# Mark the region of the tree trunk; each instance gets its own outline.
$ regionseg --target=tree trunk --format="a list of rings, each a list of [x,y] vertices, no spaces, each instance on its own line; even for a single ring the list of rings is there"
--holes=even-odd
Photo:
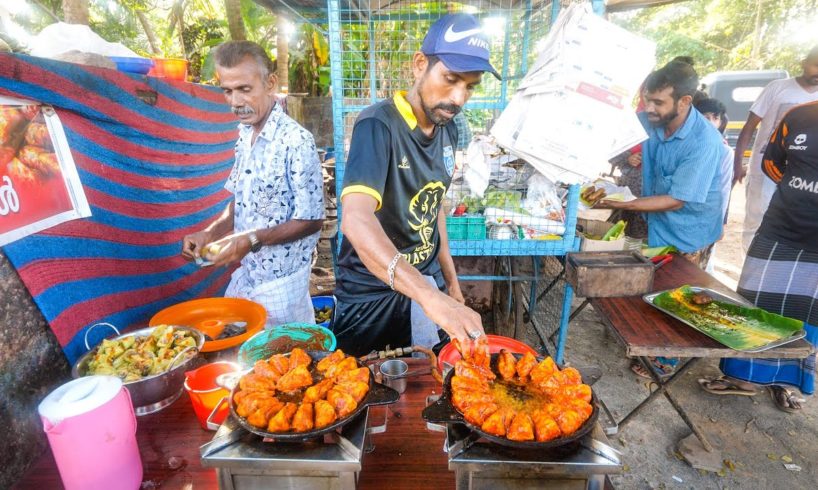
[[[154,32],[144,12],[140,10],[136,10],[136,15],[148,39],[149,44],[151,48],[152,53],[156,55],[162,55],[162,52],[160,48]]]
[[[224,0],[225,8],[229,31],[232,40],[238,41],[241,40],[246,40],[246,33],[245,28],[241,14],[241,7],[240,0]]]
[[[289,88],[288,69],[289,69],[288,54],[288,42],[286,34],[287,19],[282,14],[277,15],[277,29],[276,44],[277,56],[276,60],[277,66],[277,75],[280,92]]]
[[[65,23],[78,24],[89,25],[89,0],[62,0]]]
[[[761,42],[761,29],[762,7],[764,0],[757,0],[756,5],[755,25],[754,26],[753,39],[751,51],[750,61],[754,66],[754,68],[759,70],[763,68],[763,61],[760,56]]]

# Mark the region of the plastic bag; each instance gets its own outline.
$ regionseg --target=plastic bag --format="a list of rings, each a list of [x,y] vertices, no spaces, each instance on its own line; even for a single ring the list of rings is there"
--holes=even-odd
[[[522,209],[535,218],[545,218],[552,221],[564,222],[564,210],[562,206],[562,201],[559,196],[555,185],[541,174],[535,173],[528,181],[528,188],[527,197],[523,200]]]

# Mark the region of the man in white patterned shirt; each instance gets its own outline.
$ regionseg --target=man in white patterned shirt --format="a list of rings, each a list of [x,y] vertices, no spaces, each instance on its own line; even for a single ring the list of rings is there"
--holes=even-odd
[[[232,41],[220,45],[215,52],[217,78],[227,101],[240,121],[235,163],[225,186],[235,197],[219,217],[205,229],[184,237],[182,254],[189,260],[203,258],[220,267],[241,260],[241,265],[233,274],[225,296],[246,298],[264,305],[268,313],[267,326],[274,326],[289,322],[314,323],[314,314],[309,294],[309,281],[312,255],[324,217],[322,172],[312,135],[283,112],[275,97],[277,82],[273,63],[259,45],[246,41]]]

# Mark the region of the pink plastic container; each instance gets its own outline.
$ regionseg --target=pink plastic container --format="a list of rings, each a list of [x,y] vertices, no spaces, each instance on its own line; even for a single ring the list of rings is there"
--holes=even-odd
[[[111,376],[89,376],[74,380],[58,388],[46,397],[38,408],[65,490],[127,490],[140,488],[143,470],[136,438],[136,418],[128,391],[123,387],[121,379]]]

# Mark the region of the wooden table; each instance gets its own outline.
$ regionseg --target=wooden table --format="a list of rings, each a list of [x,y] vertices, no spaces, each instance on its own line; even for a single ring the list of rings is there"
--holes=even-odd
[[[712,452],[712,446],[705,435],[687,415],[684,409],[667,389],[700,359],[729,357],[750,358],[756,357],[777,358],[806,358],[813,350],[812,344],[802,339],[759,353],[748,353],[730,349],[646,303],[640,296],[612,298],[588,298],[590,302],[603,321],[625,347],[627,355],[640,359],[659,387],[617,424],[619,428],[625,425],[640,411],[660,395],[664,395],[707,450]],[[711,288],[720,292],[737,297],[736,293],[685,259],[676,256],[672,261],[656,271],[654,279],[654,292],[687,285]],[[663,380],[649,367],[647,358],[656,356],[675,357],[683,358],[672,376]]]
[[[398,402],[388,408],[388,426],[387,433],[372,435],[375,451],[365,455],[359,479],[358,489],[381,489],[387,486],[392,490],[430,488],[455,488],[454,473],[448,470],[448,459],[443,451],[444,433],[428,431],[421,415],[427,395],[441,392],[441,387],[429,374],[408,378],[408,386]],[[138,418],[137,436],[144,469],[143,482],[152,482],[155,488],[169,489],[188,488],[202,489],[217,488],[216,470],[200,465],[199,447],[213,437],[214,432],[204,431],[199,425],[187,395],[183,394],[181,398],[161,412]],[[52,454],[48,450],[29,470],[14,487],[22,489],[63,488]],[[376,424],[383,420],[383,407],[373,407],[369,418]],[[411,371],[429,364],[425,359],[407,359]],[[173,464],[168,463],[174,457]]]

